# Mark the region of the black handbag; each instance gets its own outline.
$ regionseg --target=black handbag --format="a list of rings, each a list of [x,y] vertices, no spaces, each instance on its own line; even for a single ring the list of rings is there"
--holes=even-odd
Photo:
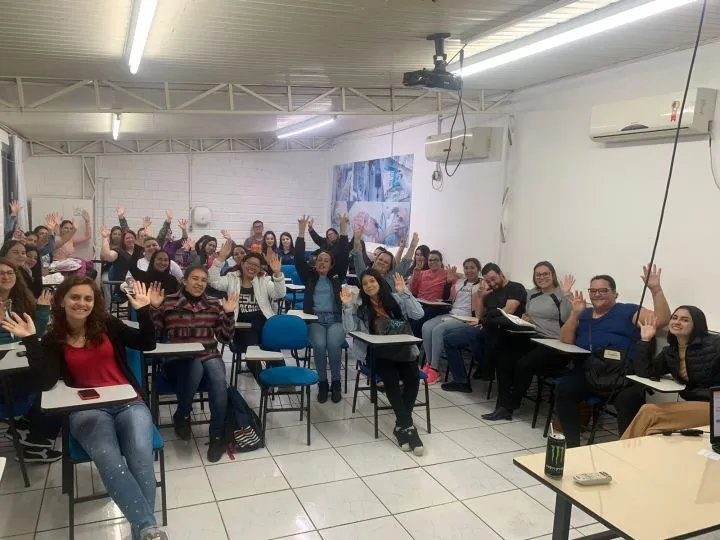
[[[589,342],[591,353],[586,359],[584,365],[584,371],[585,381],[596,394],[608,396],[617,392],[629,385],[629,380],[625,377],[628,373],[627,351],[622,351],[612,347],[606,346],[593,349],[592,344],[592,314],[589,323]]]
[[[374,354],[375,358],[378,359],[396,362],[411,362],[415,360],[412,354],[412,345],[403,344],[389,346],[379,347]],[[409,322],[405,319],[383,318],[377,318],[376,323],[377,333],[381,335],[413,335]]]

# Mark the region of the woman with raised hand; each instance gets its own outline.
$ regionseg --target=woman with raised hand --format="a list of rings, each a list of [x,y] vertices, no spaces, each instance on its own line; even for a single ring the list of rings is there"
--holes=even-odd
[[[32,319],[28,314],[3,321],[3,328],[21,338],[27,350],[28,361],[43,390],[49,390],[61,379],[70,387],[88,388],[131,384],[137,392],[137,399],[123,405],[73,412],[69,416],[70,432],[93,461],[110,496],[130,523],[133,540],[162,540],[168,537],[157,525],[154,511],[156,484],[153,451],[153,428],[151,412],[141,396],[142,388],[127,362],[126,348],[147,351],[155,349],[154,330],[149,308],[150,300],[145,285],[135,282],[133,295],[128,297],[129,304],[137,311],[139,330],[129,327],[106,311],[101,292],[93,279],[72,275],[59,285],[52,302],[52,322],[41,342]]]
[[[280,236],[280,247],[279,254],[281,261],[281,265],[290,265],[294,264],[294,245],[292,235],[288,232],[283,232]]]
[[[640,323],[640,340],[637,345],[634,366],[635,374],[644,377],[661,377],[669,373],[686,388],[678,394],[684,401],[644,404],[620,438],[626,439],[666,432],[707,426],[710,413],[711,387],[720,386],[720,335],[709,333],[705,313],[695,306],[683,305],[675,309],[668,325],[668,344],[653,358],[654,340],[656,332],[657,318],[653,314]]]
[[[335,260],[348,255],[340,252],[349,248],[343,244],[341,245],[339,241],[342,234],[338,234],[338,231],[334,228],[327,229],[325,237],[320,236],[313,228],[314,219],[308,215],[308,227],[311,238],[318,246],[319,250],[329,251]],[[339,275],[340,279],[344,279],[347,272],[347,264]]]
[[[309,335],[315,358],[315,363],[319,378],[318,401],[323,404],[327,401],[329,388],[331,391],[331,398],[334,404],[342,400],[341,376],[341,365],[342,345],[345,339],[345,334],[342,323],[340,292],[342,286],[341,279],[346,273],[349,252],[348,247],[348,216],[342,216],[340,220],[340,235],[336,245],[337,256],[326,250],[320,250],[317,255],[315,265],[312,269],[305,259],[305,232],[312,218],[304,216],[298,220],[299,228],[295,248],[295,264],[300,278],[306,288],[304,296],[303,309],[305,313],[317,315],[318,319],[308,325]],[[330,364],[331,378],[331,386],[328,385],[326,367],[328,360]]]
[[[341,299],[343,303],[343,325],[346,332],[358,331],[379,335],[411,333],[407,318],[416,319],[423,317],[423,309],[406,287],[402,277],[398,272],[394,276],[396,293],[392,292],[383,275],[375,269],[367,269],[360,277],[359,303],[353,302],[353,296],[349,289],[343,288],[341,292]],[[378,349],[373,355],[375,373],[382,378],[386,395],[395,413],[396,423],[393,432],[401,449],[412,452],[419,456],[423,454],[423,445],[413,424],[412,413],[419,389],[419,374],[417,360],[419,353],[417,345],[403,345],[396,347]],[[353,355],[358,361],[366,360],[367,350],[366,345],[359,340],[353,340]]]
[[[233,338],[234,353],[241,354],[245,352],[248,346],[261,344],[262,330],[267,319],[274,315],[273,302],[283,299],[287,293],[279,257],[269,248],[264,260],[260,254],[252,252],[245,255],[240,265],[238,273],[232,272],[224,276],[220,276],[220,270],[232,247],[232,241],[225,242],[208,274],[209,285],[218,290],[237,294],[239,298],[238,307],[235,313],[235,321],[241,323],[250,323],[250,329],[236,329]],[[259,362],[249,362],[248,367],[256,377],[259,373]],[[259,276],[261,268],[266,262],[273,275]],[[269,367],[284,366],[283,361],[271,362]]]
[[[31,292],[35,298],[39,297],[43,289],[41,268],[36,264],[34,269],[27,266],[27,248],[23,243],[17,240],[8,240],[0,249],[0,257],[8,260],[18,267],[18,277],[21,278],[25,285]]]
[[[175,276],[170,272],[170,263],[171,259],[169,253],[165,250],[161,249],[152,254],[147,270],[143,271],[135,267],[130,269],[131,274],[134,279],[143,283],[149,288],[152,284],[157,284],[164,290],[165,294],[175,294],[179,288],[179,283]]]
[[[158,286],[153,285],[150,292],[153,318],[157,335],[166,335],[169,343],[201,342],[205,348],[204,352],[193,358],[166,359],[162,367],[173,378],[177,380],[176,392],[178,400],[178,406],[173,418],[174,431],[183,440],[189,440],[191,436],[190,414],[194,397],[203,378],[207,380],[211,416],[209,430],[208,462],[218,462],[225,450],[223,435],[227,405],[227,386],[225,368],[217,343],[229,344],[234,328],[235,312],[238,305],[238,294],[230,293],[227,299],[221,301],[207,296],[208,272],[204,267],[190,267],[185,271],[182,287],[177,293],[165,296]]]
[[[100,234],[102,238],[101,259],[110,265],[108,269],[108,278],[111,271],[115,281],[120,281],[124,279],[130,269],[131,263],[134,259],[141,257],[143,253],[143,247],[137,244],[137,238],[135,232],[129,229],[122,231],[121,239],[119,245],[113,245],[110,240],[111,234],[107,227],[103,226],[100,230]],[[105,289],[105,298],[107,303],[109,303],[111,296],[110,286]],[[117,284],[113,289],[116,294],[120,289]]]
[[[393,291],[395,291],[395,283],[394,274],[396,272],[404,276],[407,272],[412,263],[412,258],[410,254],[414,252],[414,249],[419,240],[418,234],[414,232],[411,246],[406,255],[403,259],[396,263],[395,258],[392,253],[384,249],[380,251],[375,255],[372,267],[380,273]],[[364,231],[361,227],[354,231],[352,256],[355,270],[358,275],[364,272],[367,268],[363,257],[363,247],[361,243],[361,239]]]
[[[92,238],[92,230],[90,220],[90,214],[83,209],[82,214],[85,230],[82,237],[75,237],[78,230],[73,221],[65,219],[59,224],[59,233],[56,237],[55,242],[55,251],[53,256],[54,260],[60,261],[69,258],[74,254],[76,244],[81,244],[89,242]]]
[[[37,235],[37,245],[43,267],[49,266],[52,260],[56,245],[55,237],[53,233],[57,226],[61,218],[58,213],[51,213],[46,216],[44,225],[38,225],[32,232]]]
[[[429,269],[428,261],[430,252],[429,246],[425,245],[419,245],[415,250],[413,256],[413,261],[407,273],[404,277],[408,278],[410,276],[414,273],[417,268],[420,268],[421,270],[425,270]]]

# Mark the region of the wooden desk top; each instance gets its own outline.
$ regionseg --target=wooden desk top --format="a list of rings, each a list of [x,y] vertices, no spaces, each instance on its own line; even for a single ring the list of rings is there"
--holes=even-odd
[[[564,475],[559,481],[544,476],[545,453],[518,457],[513,460],[516,465],[554,491],[565,494],[572,502],[607,526],[637,540],[654,540],[710,531],[720,527],[720,462],[698,455],[698,451],[710,449],[709,436],[688,437],[675,434],[671,436],[657,435],[569,449],[566,453]],[[574,483],[573,476],[581,473],[605,471],[613,477],[613,482],[603,486],[581,486]]]

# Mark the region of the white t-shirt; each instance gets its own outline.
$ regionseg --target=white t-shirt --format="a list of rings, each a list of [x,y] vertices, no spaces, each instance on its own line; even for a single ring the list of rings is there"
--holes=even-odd
[[[456,295],[450,313],[452,315],[457,315],[470,316],[472,313],[472,306],[471,306],[473,287],[477,285],[466,280],[462,280],[462,286],[460,279],[456,283]]]

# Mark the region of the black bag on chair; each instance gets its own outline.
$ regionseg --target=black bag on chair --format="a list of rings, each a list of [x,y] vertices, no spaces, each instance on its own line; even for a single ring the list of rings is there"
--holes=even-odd
[[[406,345],[402,344],[379,348],[375,355],[379,359],[396,362],[411,362],[416,360],[412,355],[412,345]],[[406,319],[380,318],[376,320],[378,334],[383,335],[405,335],[414,336],[409,323]]]
[[[584,367],[585,380],[594,392],[602,396],[608,396],[628,386],[630,382],[626,377],[629,372],[629,366],[627,360],[627,351],[621,351],[616,348],[608,346],[592,349],[592,318],[589,323],[589,341],[592,352],[585,360]]]

